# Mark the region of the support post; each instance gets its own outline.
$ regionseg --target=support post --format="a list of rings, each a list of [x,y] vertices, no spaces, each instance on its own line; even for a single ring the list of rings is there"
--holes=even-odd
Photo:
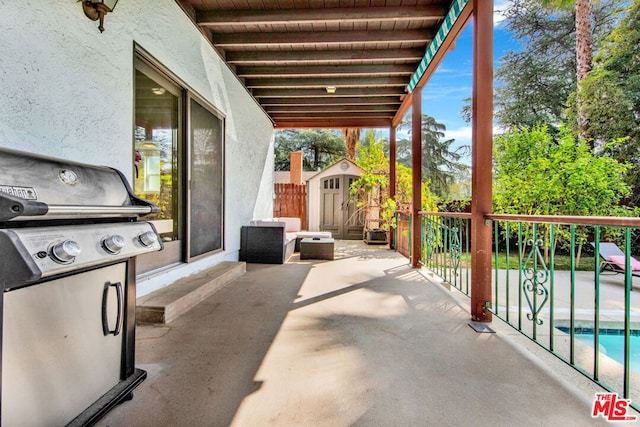
[[[493,0],[473,0],[474,27],[473,48],[473,91],[472,114],[472,200],[471,204],[472,214],[471,222],[472,240],[472,265],[471,314],[472,318],[479,321],[488,322],[492,321],[492,316],[486,305],[491,302],[491,269],[492,247],[492,225],[485,223],[485,215],[490,214],[492,209],[492,149],[493,127]]]
[[[391,126],[389,130],[390,137],[389,138],[389,159],[390,157],[389,166],[389,198],[395,200],[396,190],[396,159],[397,155],[396,138],[396,126]],[[395,249],[395,242],[393,238],[392,239],[393,234],[391,229],[388,230],[389,238],[389,243],[390,249]]]
[[[412,242],[411,263],[412,267],[419,267],[420,263],[421,247],[421,221],[419,213],[421,209],[422,169],[421,121],[422,117],[422,88],[416,88],[412,94],[413,98],[412,103],[412,196]]]

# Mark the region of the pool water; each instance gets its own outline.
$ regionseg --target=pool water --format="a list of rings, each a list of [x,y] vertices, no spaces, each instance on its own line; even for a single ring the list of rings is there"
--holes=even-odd
[[[599,338],[599,344],[602,353],[622,364],[624,363],[624,330],[607,329],[600,331]],[[630,338],[630,369],[640,373],[640,335],[637,334],[638,331],[632,331]],[[594,336],[593,332],[576,332],[574,337],[578,340],[592,347],[594,346]]]

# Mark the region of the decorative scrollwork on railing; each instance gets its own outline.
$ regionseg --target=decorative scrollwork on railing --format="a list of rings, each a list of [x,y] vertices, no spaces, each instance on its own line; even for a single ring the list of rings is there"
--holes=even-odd
[[[549,278],[549,272],[540,249],[543,245],[543,241],[539,239],[534,243],[533,239],[528,241],[526,245],[532,247],[525,261],[523,269],[524,279],[522,283],[522,288],[531,312],[527,314],[527,319],[535,322],[539,325],[543,325],[543,320],[538,317],[540,313],[549,298],[549,291],[545,285]],[[541,302],[539,297],[543,297]]]

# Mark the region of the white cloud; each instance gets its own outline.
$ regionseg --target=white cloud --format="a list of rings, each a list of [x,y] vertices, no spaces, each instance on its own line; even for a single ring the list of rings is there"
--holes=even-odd
[[[444,97],[444,99],[453,99],[454,97],[461,100],[467,97],[471,96],[472,91],[472,87],[468,86],[461,86],[457,87],[440,85],[442,86],[426,87],[423,91],[423,100],[429,100],[427,101],[437,100],[442,101]]]
[[[499,26],[505,19],[505,15],[504,17],[503,11],[510,7],[512,0],[495,0],[494,5],[494,26]]]
[[[507,129],[500,126],[493,125],[493,134],[494,136],[499,135],[501,135],[507,132]]]
[[[454,139],[459,142],[466,144],[470,144],[472,137],[472,130],[471,126],[465,126],[455,129],[447,129],[445,132],[445,139]]]
[[[465,144],[470,145],[472,140],[472,126],[464,126],[456,129],[449,129],[445,131],[445,139],[454,139],[458,142]],[[504,133],[504,129],[503,129],[498,126],[493,126],[493,134],[496,135]]]

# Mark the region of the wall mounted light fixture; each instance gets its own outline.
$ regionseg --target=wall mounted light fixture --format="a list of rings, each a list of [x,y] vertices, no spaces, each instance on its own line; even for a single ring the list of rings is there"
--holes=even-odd
[[[94,21],[99,20],[99,27],[100,33],[104,31],[103,23],[104,21],[104,17],[107,13],[112,12],[116,5],[119,0],[79,0],[82,1],[83,10],[86,16],[90,19]]]

